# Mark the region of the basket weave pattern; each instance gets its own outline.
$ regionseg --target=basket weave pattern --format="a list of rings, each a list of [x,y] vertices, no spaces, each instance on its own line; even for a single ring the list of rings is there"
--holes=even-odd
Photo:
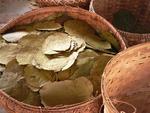
[[[86,103],[81,104],[83,105],[70,106],[66,106],[59,109],[57,107],[55,108],[46,108],[36,107],[24,104],[17,101],[7,95],[2,92],[0,92],[0,107],[5,109],[6,113],[94,113],[98,112],[98,108],[100,108],[101,103],[102,105],[102,100],[100,96],[96,99],[93,100]]]
[[[89,4],[90,0],[36,0],[36,1],[39,5],[39,6],[43,7],[48,6],[60,6],[58,5],[66,6],[64,5],[69,6],[75,6],[79,7],[77,6],[84,7],[85,7]]]
[[[106,67],[102,77],[102,86],[101,84],[102,91],[102,95],[105,107],[108,112],[106,113],[120,113],[120,108],[124,110],[125,113],[149,113],[150,111],[149,103],[150,99],[149,96],[150,96],[148,83],[150,78],[149,73],[150,64],[149,66],[150,58],[150,43],[146,43],[144,44],[140,44],[136,46],[132,47],[125,51],[121,52],[110,61]]]
[[[150,28],[150,0],[92,0],[90,4],[90,11],[92,11],[104,17],[110,22],[112,23],[113,18],[113,14],[114,14],[120,10],[123,9],[131,11],[133,14],[137,19],[137,23],[140,25],[144,26],[146,28]],[[119,31],[123,37],[125,37],[127,39],[129,46],[141,43],[150,41],[150,33],[141,34],[137,33],[131,33],[120,30]]]

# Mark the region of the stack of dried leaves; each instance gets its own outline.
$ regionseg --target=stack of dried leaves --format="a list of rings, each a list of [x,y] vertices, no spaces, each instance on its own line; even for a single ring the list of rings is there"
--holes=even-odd
[[[118,50],[119,46],[116,40],[112,34],[107,32],[95,33],[97,32],[93,29],[86,23],[82,21],[71,19],[67,15],[56,15],[50,16],[42,21],[34,23],[27,25],[18,26],[8,33],[0,35],[0,89],[19,101],[32,105],[41,106],[54,106],[67,105],[81,102],[86,101],[100,94],[100,88],[101,76],[103,72],[104,68],[107,63]]]

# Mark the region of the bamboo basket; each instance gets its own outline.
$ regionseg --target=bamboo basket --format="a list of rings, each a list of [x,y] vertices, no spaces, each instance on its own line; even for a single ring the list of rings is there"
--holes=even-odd
[[[104,113],[150,113],[150,88],[148,84],[149,84],[150,78],[150,70],[149,72],[150,66],[150,41],[146,43],[137,45],[130,48],[122,52],[121,52],[117,55],[110,61],[106,67],[102,77],[102,83],[101,87],[102,91],[102,95],[104,103],[105,108]]]
[[[72,17],[72,18],[81,20],[86,22],[90,25],[95,29],[99,29],[104,31],[108,31],[112,32],[120,45],[120,51],[126,49],[126,46],[122,38],[115,28],[108,22],[103,18],[99,16],[94,13],[90,13],[89,11],[83,9],[72,7],[64,6],[60,6],[58,7],[50,7],[37,9],[27,13],[9,22],[3,27],[0,29],[0,33],[4,33],[6,32],[17,25],[21,25],[31,23],[35,21],[40,20],[53,14],[60,13],[64,13]],[[100,108],[102,104],[102,100],[101,95],[98,96],[86,102],[80,103],[73,105],[58,107],[49,107],[45,108],[41,107],[37,107],[29,105],[19,102],[16,100],[10,97],[5,93],[1,91],[0,92],[0,106],[10,113],[98,113]]]
[[[36,3],[41,7],[56,6],[61,6],[59,5],[64,6],[70,6],[81,7],[87,9],[89,8],[90,0],[36,0]]]
[[[150,29],[150,0],[92,0],[90,4],[90,11],[92,11],[102,16],[108,20],[108,21],[112,23],[113,17],[114,14],[120,10],[123,9],[131,11],[136,18],[137,20],[138,25],[140,25],[144,27],[146,29]],[[144,34],[137,33],[133,33],[120,30],[118,30],[123,37],[125,37],[128,42],[128,45],[132,46],[133,45],[141,43],[150,41],[150,33],[142,33]]]

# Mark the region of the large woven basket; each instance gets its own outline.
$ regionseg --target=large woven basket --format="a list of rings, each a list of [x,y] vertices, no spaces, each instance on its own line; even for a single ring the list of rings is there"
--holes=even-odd
[[[85,10],[79,8],[63,6],[58,6],[60,7],[53,7],[37,9],[33,11],[27,13],[9,22],[3,27],[0,29],[0,33],[4,33],[8,30],[12,28],[17,25],[20,25],[35,22],[33,21],[41,20],[44,18],[56,13],[65,13],[73,18],[81,20],[86,22],[90,25],[95,29],[98,29],[106,31],[111,31],[114,35],[118,41],[118,44],[119,42],[121,49],[119,50],[123,50],[126,49],[126,46],[123,40],[120,35],[112,25],[103,18],[99,16],[94,13],[91,13]],[[98,113],[102,103],[101,95],[97,96],[97,97],[90,100],[89,101],[73,105],[68,106],[56,107],[50,107],[44,108],[27,105],[23,103],[17,101],[10,97],[6,94],[4,92],[0,91],[0,106],[10,113]]]
[[[102,89],[102,93],[105,109],[105,113],[150,113],[150,70],[149,72],[150,66],[150,42],[146,42],[148,43],[140,44],[138,45],[130,48],[122,52],[121,52],[117,55],[110,61],[106,67],[102,77],[102,83],[101,87]]]
[[[145,26],[143,27],[146,29],[150,29],[150,0],[92,0],[90,4],[90,11],[92,11],[102,16],[108,20],[108,21],[112,23],[113,17],[114,14],[120,10],[124,9],[127,10],[131,11],[136,18],[139,25]],[[133,33],[127,32],[120,30],[119,29],[120,34],[127,39],[129,46],[141,43],[150,41],[150,33],[141,34],[137,33]]]
[[[67,6],[72,6],[81,7],[87,9],[88,9],[89,3],[90,5],[90,0],[36,0],[36,1],[39,5],[40,7],[53,6],[61,6],[59,5],[64,6],[66,5]]]

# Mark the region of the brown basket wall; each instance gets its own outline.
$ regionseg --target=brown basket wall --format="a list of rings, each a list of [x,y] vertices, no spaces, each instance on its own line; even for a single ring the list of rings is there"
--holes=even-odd
[[[37,20],[41,20],[46,17],[52,14],[59,13],[65,13],[72,17],[73,18],[81,20],[86,22],[90,25],[95,29],[97,29],[105,31],[109,31],[113,33],[121,47],[120,51],[126,49],[126,46],[121,36],[120,35],[112,25],[103,18],[99,16],[94,13],[91,13],[85,10],[79,8],[63,6],[58,6],[60,7],[53,7],[37,9],[33,11],[27,13],[9,22],[3,27],[0,29],[0,33],[4,33],[8,30],[12,28],[17,25],[20,25],[30,23]],[[102,100],[100,95],[97,97],[92,99],[87,102],[85,102],[73,105],[68,106],[56,107],[50,107],[46,108],[36,107],[24,104],[15,100],[4,93],[5,92],[0,91],[0,106],[10,112],[7,113],[98,113],[101,105],[102,105]]]
[[[140,44],[136,46],[130,48],[122,52],[121,52],[117,55],[110,61],[106,67],[102,77],[102,86],[101,84],[102,91],[102,95],[105,107],[105,110],[109,113],[121,113],[121,111],[125,111],[122,113],[150,113],[150,88],[149,84],[150,80],[150,70],[149,72],[150,66],[150,42],[148,43]]]
[[[90,11],[92,11],[104,17],[109,21],[112,23],[113,18],[113,14],[114,14],[120,10],[121,9],[125,9],[131,11],[135,16],[137,19],[138,24],[142,25],[143,26],[148,29],[150,29],[150,0],[92,0],[90,4]],[[120,30],[119,29],[120,34],[127,39],[128,43],[129,46],[141,43],[150,41],[150,33],[144,34],[135,33],[131,33]]]
[[[63,6],[67,5],[68,6],[73,6],[80,7],[88,9],[89,8],[90,0],[36,0],[36,1],[39,5],[40,7],[53,6],[61,6],[59,5]]]

